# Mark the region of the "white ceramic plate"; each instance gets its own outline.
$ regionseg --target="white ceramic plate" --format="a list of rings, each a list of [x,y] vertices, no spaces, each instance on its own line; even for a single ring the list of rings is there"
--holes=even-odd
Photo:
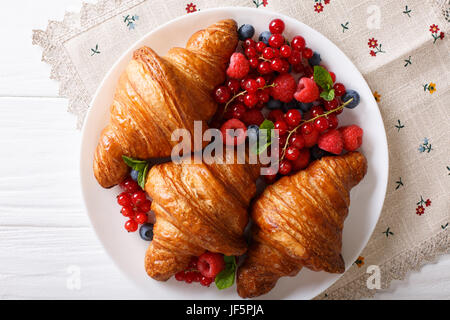
[[[270,11],[245,8],[219,8],[182,16],[160,27],[144,37],[127,51],[114,65],[101,84],[92,102],[83,130],[81,157],[81,183],[86,208],[95,230],[106,250],[118,267],[142,289],[143,298],[164,299],[232,299],[239,298],[234,287],[219,292],[213,284],[209,289],[196,285],[187,285],[172,279],[167,282],[154,281],[146,275],[144,268],[144,256],[148,243],[140,239],[138,233],[127,233],[123,227],[125,220],[119,212],[120,208],[116,203],[116,196],[120,192],[118,187],[107,190],[100,187],[94,178],[92,166],[94,153],[101,131],[107,124],[109,109],[118,77],[130,60],[134,50],[144,45],[149,46],[163,56],[172,46],[184,46],[191,34],[221,19],[230,18],[235,19],[239,24],[248,23],[255,27],[257,35],[268,28],[269,22],[275,18],[282,18],[286,24],[285,34],[290,38],[298,34],[303,35],[309,47],[320,53],[323,61],[337,76],[338,80],[347,87],[358,91],[361,96],[361,104],[354,110],[346,110],[340,117],[340,124],[358,124],[365,132],[362,150],[368,161],[368,173],[362,182],[352,190],[350,212],[344,227],[342,254],[346,263],[346,268],[350,267],[367,243],[377,223],[383,204],[387,185],[388,167],[388,151],[384,126],[376,103],[366,82],[358,70],[344,53],[323,35],[297,20]],[[334,283],[341,275],[313,272],[304,268],[295,278],[282,278],[270,293],[260,298],[265,299],[311,299]]]

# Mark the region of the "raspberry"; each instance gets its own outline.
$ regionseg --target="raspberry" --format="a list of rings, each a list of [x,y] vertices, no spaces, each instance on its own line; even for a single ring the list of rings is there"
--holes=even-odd
[[[246,134],[246,126],[240,120],[236,119],[233,119],[229,120],[223,124],[220,130],[222,134],[223,139],[226,145],[238,145],[244,142],[245,142]],[[228,131],[230,130],[235,130],[233,131]]]
[[[294,97],[297,101],[304,103],[310,103],[318,99],[319,97],[319,89],[315,81],[309,78],[304,77],[300,80],[298,85],[297,92],[295,92]]]
[[[326,132],[319,137],[318,145],[320,149],[327,151],[334,154],[339,154],[342,152],[344,143],[343,140],[341,133],[337,130],[333,129]]]
[[[224,269],[225,265],[224,259],[222,254],[209,252],[204,252],[199,258],[197,267],[201,274],[205,277],[211,278],[215,278],[218,273]]]
[[[247,111],[242,115],[241,120],[248,126],[252,125],[256,125],[258,126],[264,121],[264,117],[260,110],[254,109],[250,109],[252,110]]]
[[[248,73],[250,69],[250,65],[249,62],[245,56],[241,53],[235,53],[231,56],[230,61],[230,63],[227,71],[227,75],[231,78],[240,79],[245,77]]]
[[[290,102],[293,98],[294,94],[296,90],[296,84],[295,80],[293,76],[289,74],[284,74],[277,76],[274,81],[275,87],[271,87],[271,94],[274,99],[279,100],[286,103]]]
[[[303,136],[305,143],[305,147],[309,148],[317,144],[319,136],[319,132],[317,130],[313,130],[310,134],[304,135]]]
[[[356,125],[350,125],[352,126],[348,126],[339,128],[339,132],[341,133],[343,140],[343,146],[345,150],[350,151],[354,151],[360,147],[362,145],[363,131],[361,128]]]

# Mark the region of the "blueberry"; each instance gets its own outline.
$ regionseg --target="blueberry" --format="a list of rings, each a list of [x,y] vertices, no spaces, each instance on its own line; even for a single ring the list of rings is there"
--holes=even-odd
[[[300,105],[301,103],[294,99],[289,102],[284,104],[283,107],[283,111],[286,112],[291,109],[299,109],[299,110],[303,115],[303,111],[300,109]]]
[[[253,26],[248,24],[243,24],[238,30],[239,39],[242,41],[243,41],[254,36],[255,32],[255,30]]]
[[[146,241],[152,241],[153,237],[153,224],[147,223],[145,224],[143,224],[140,228],[139,233],[142,239]]]
[[[321,62],[321,58],[319,53],[315,52],[314,52],[313,56],[308,60],[310,65],[311,66],[313,67],[320,64]]]
[[[139,172],[135,170],[132,170],[130,174],[132,179],[135,181],[139,180],[138,179],[138,176]]]
[[[261,33],[259,37],[259,41],[261,41],[265,43],[267,45],[269,45],[269,39],[272,35],[271,32],[267,31],[265,31]]]
[[[283,105],[283,103],[281,101],[273,99],[270,99],[267,105],[268,108],[271,109],[278,109],[282,107]]]
[[[347,91],[341,100],[344,103],[353,98],[353,102],[352,100],[348,105],[346,105],[347,108],[352,109],[356,107],[360,102],[360,96],[357,91],[351,90],[347,90]]]
[[[313,105],[313,103],[300,103],[300,110],[302,110],[304,112],[308,112],[311,108]]]
[[[311,148],[311,155],[314,160],[317,160],[322,158],[322,157],[330,155],[331,154],[326,151],[321,149],[316,145]]]
[[[250,142],[256,142],[258,138],[259,132],[259,127],[256,125],[249,125],[247,129],[247,134]]]

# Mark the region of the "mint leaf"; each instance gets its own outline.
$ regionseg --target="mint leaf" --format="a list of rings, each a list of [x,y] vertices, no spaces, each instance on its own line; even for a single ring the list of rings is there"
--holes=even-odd
[[[237,267],[236,260],[234,256],[224,256],[225,264],[225,268],[217,275],[215,279],[215,283],[218,289],[221,290],[225,289],[232,286],[234,283],[235,279],[235,275]]]
[[[262,138],[262,140],[258,140],[258,145],[256,150],[256,154],[258,155],[260,154],[268,148],[271,144],[271,133],[274,128],[274,123],[271,121],[266,119],[263,122],[260,126],[260,131],[265,130],[264,133],[266,134],[260,134],[259,138]]]
[[[332,89],[333,85],[333,81],[331,76],[330,74],[324,67],[320,66],[314,66],[314,80],[316,83],[318,85],[323,89],[328,92]]]
[[[336,90],[332,89],[328,91],[323,91],[320,95],[324,100],[329,101],[333,100],[335,97],[335,91]]]
[[[124,162],[133,170],[137,171],[138,173],[138,183],[141,188],[144,189],[147,175],[149,170],[149,163],[146,161],[131,158],[123,155],[122,157]]]

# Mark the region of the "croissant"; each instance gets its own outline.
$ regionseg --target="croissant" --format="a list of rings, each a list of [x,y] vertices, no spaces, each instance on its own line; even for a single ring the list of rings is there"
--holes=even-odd
[[[120,77],[111,107],[109,124],[103,129],[94,157],[94,174],[100,185],[106,188],[111,187],[121,182],[127,176],[128,168],[122,159],[122,155],[142,159],[170,157],[172,147],[179,143],[171,140],[171,134],[175,129],[186,128],[193,136],[195,119],[201,121],[203,131],[209,128],[206,123],[215,114],[217,107],[212,94],[214,87],[225,81],[227,64],[238,43],[237,26],[234,20],[222,20],[192,35],[185,48],[172,48],[165,57],[161,57],[148,47],[143,47],[134,52],[133,58]]]
[[[176,273],[185,269],[193,256],[199,256],[206,251],[216,252],[231,256],[238,256],[244,254],[247,249],[247,244],[243,234],[248,222],[248,209],[250,201],[256,193],[256,181],[259,176],[259,166],[250,164],[246,161],[242,164],[238,164],[235,157],[234,162],[228,161],[223,164],[213,162],[189,163],[185,161],[178,164],[173,162],[154,166],[150,171],[145,186],[145,190],[153,200],[151,209],[155,212],[156,220],[153,231],[154,237],[146,252],[145,261],[145,268],[149,276],[157,280],[165,281]],[[225,159],[231,159],[232,155],[227,155]]]
[[[283,178],[266,189],[258,200],[254,203],[251,214],[254,222],[252,229],[252,242],[249,248],[247,258],[238,270],[237,279],[237,289],[240,296],[246,298],[258,296],[267,293],[273,288],[280,277],[296,275],[304,266],[316,271],[322,270],[332,273],[341,273],[345,271],[345,265],[341,253],[343,223],[348,213],[348,208],[350,204],[350,190],[362,180],[367,170],[367,163],[365,158],[361,153],[352,152],[342,156],[326,157],[313,163],[305,170]]]

